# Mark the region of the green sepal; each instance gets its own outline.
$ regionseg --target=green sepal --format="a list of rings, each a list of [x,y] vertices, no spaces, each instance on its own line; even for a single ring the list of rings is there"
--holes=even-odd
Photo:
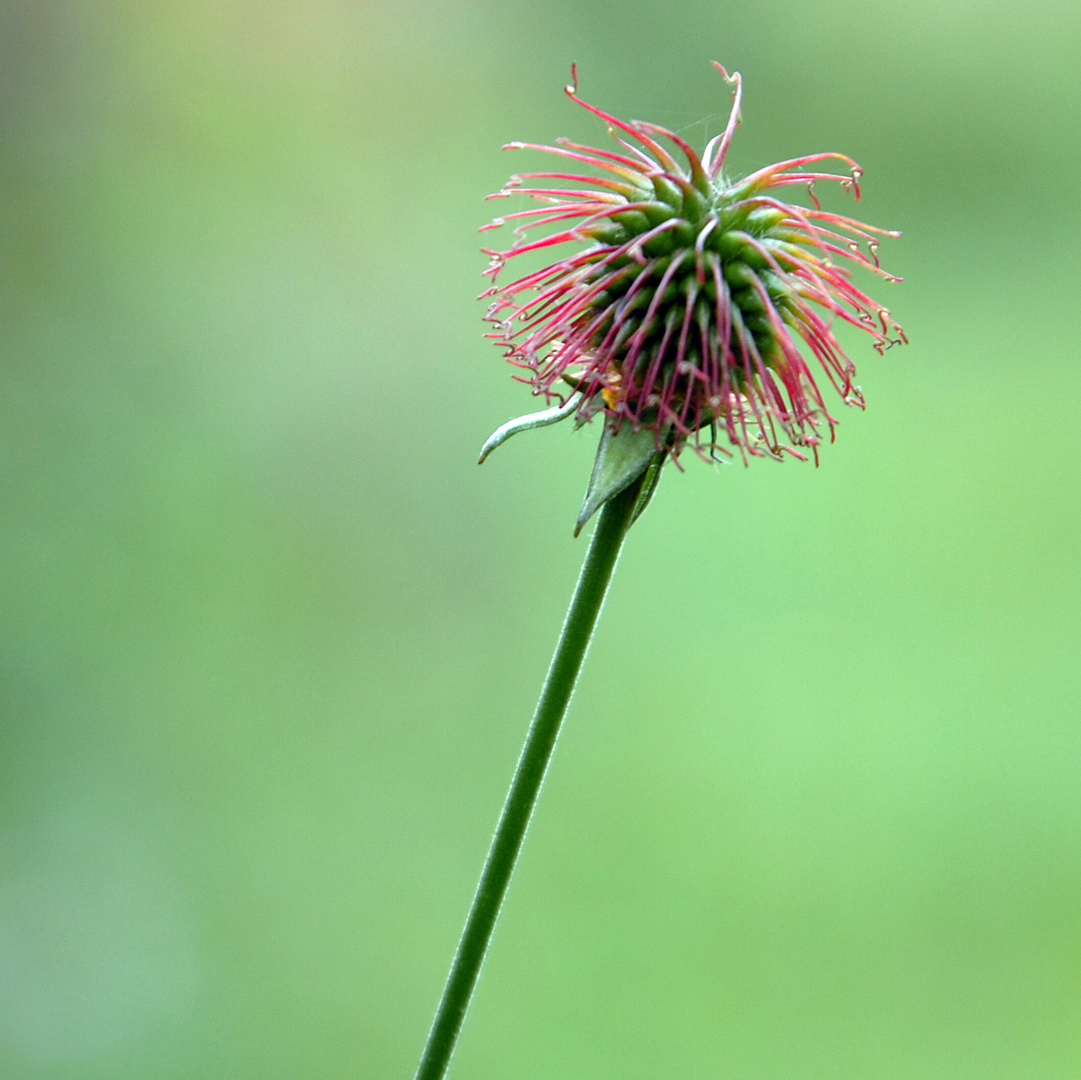
[[[491,452],[512,436],[522,431],[550,425],[566,418],[576,411],[580,402],[580,396],[576,389],[562,405],[522,416],[509,421],[502,425],[490,436],[481,449],[478,464],[483,464]]]
[[[578,517],[574,534],[577,536],[590,517],[605,503],[626,488],[646,471],[658,456],[654,432],[646,429],[635,430],[630,422],[624,422],[617,427],[611,420],[606,420],[602,433],[590,480],[582,508]],[[640,499],[635,512],[637,516],[645,508]],[[654,487],[656,479],[650,478]]]
[[[647,508],[654,494],[659,482],[662,468],[668,455],[665,451],[656,451],[647,469],[647,474],[645,478],[628,527],[634,524]]]

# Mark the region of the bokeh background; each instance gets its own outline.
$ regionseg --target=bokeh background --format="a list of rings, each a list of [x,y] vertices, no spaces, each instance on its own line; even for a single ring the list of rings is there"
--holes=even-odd
[[[699,146],[724,122],[730,95],[707,61],[744,72],[745,116],[730,159],[737,171],[820,148],[846,150],[866,169],[861,217],[905,230],[882,257],[907,283],[883,290],[913,344],[879,358],[857,333],[847,337],[870,408],[848,412],[819,469],[794,463],[671,470],[628,544],[456,1057],[456,1077],[958,1080],[1081,1076],[1081,530],[1078,338],[1081,7],[1073,0],[779,0],[619,4],[294,0],[2,0],[0,25],[0,1075],[9,1080],[390,1078],[412,1076],[585,544],[571,536],[596,434],[557,428],[515,439],[478,470],[475,451],[494,426],[534,405],[481,335],[483,196],[527,164],[498,150],[509,139],[605,138],[560,92],[576,59],[586,100],[674,127]]]

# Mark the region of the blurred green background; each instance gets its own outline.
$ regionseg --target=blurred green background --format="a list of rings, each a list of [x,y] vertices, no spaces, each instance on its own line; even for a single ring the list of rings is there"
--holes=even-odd
[[[882,257],[907,283],[880,290],[913,342],[880,358],[858,334],[847,335],[869,411],[849,411],[820,465],[671,469],[626,550],[451,1072],[459,1078],[1075,1078],[1081,1074],[1081,528],[1078,338],[1081,7],[1073,0],[951,0],[645,4],[236,0],[2,0],[0,30],[0,1075],[9,1080],[384,1078],[412,1076],[586,541],[571,538],[596,434],[557,428],[515,439],[478,470],[475,451],[493,427],[534,404],[481,334],[483,196],[526,162],[498,152],[508,139],[605,138],[560,92],[576,59],[586,100],[676,128],[699,147],[724,121],[730,97],[710,58],[745,74],[744,120],[729,160],[736,171],[822,148],[850,152],[866,169],[861,218],[905,230]]]

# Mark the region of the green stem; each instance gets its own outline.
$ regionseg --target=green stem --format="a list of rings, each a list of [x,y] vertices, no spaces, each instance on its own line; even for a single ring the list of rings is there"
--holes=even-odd
[[[632,520],[644,480],[644,475],[604,505],[594,532],[523,750],[502,812],[415,1080],[441,1080],[446,1073],[555,743],[613,573],[624,538]]]

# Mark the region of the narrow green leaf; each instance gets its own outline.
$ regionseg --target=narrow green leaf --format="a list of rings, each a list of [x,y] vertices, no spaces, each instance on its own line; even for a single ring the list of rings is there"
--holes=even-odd
[[[656,490],[667,455],[665,451],[657,451],[648,467],[648,471],[631,518],[630,525],[634,524],[643,513],[649,504]]]

